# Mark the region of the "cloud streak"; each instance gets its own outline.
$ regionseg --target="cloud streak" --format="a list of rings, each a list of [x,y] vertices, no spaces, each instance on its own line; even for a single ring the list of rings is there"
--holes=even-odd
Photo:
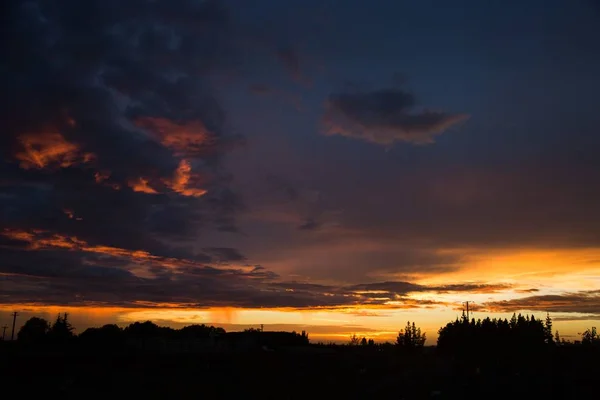
[[[509,300],[485,303],[481,309],[492,311],[511,312],[522,310],[539,311],[562,313],[571,313],[600,314],[600,290],[593,290],[589,291],[583,291],[553,295],[548,295],[530,296],[522,298]]]
[[[469,117],[465,114],[451,114],[435,111],[415,109],[416,103],[414,95],[401,89],[392,88],[369,91],[339,92],[330,94],[325,104],[325,110],[322,120],[323,130],[326,135],[340,135],[371,142],[382,145],[390,145],[396,142],[407,142],[415,144],[426,144],[434,142],[434,137]]]

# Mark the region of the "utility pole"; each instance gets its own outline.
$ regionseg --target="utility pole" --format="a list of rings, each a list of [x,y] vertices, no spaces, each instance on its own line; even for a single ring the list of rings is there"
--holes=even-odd
[[[469,319],[469,301],[465,301],[467,302],[462,303],[466,305],[466,313],[467,321],[471,321]]]
[[[1,328],[3,328],[2,340],[4,341],[5,340],[5,336],[6,330],[8,327],[9,326],[5,325]]]
[[[14,340],[14,334],[15,330],[16,318],[18,316],[18,312],[14,311],[12,314],[13,318],[12,331],[11,337],[11,341]]]

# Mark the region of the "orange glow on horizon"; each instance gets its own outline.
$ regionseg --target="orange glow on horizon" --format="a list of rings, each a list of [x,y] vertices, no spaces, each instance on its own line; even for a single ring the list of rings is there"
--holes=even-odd
[[[424,284],[442,284],[449,281],[462,282],[470,280],[475,276],[481,281],[509,284],[518,284],[524,288],[529,287],[554,287],[559,279],[561,289],[565,290],[600,289],[600,282],[589,279],[590,275],[600,276],[600,248],[565,248],[548,250],[544,249],[456,249],[440,250],[440,254],[461,254],[461,267],[447,273],[419,277],[417,283]]]
[[[397,310],[392,312],[384,310],[370,315],[360,315],[358,307],[352,314],[335,309],[328,310],[310,309],[254,309],[227,307],[193,308],[189,307],[182,308],[138,307],[124,307],[96,304],[76,306],[44,305],[32,303],[0,305],[0,312],[3,318],[7,318],[13,310],[18,310],[22,315],[17,324],[22,324],[32,316],[41,316],[51,321],[59,313],[68,312],[71,320],[79,333],[90,327],[97,327],[110,323],[125,326],[135,322],[152,321],[158,325],[179,328],[187,325],[204,324],[224,327],[228,331],[236,331],[265,324],[265,330],[307,330],[312,342],[328,342],[347,343],[352,334],[362,337],[371,338],[378,342],[394,341],[400,329],[403,329],[407,321],[414,321],[426,333],[428,346],[435,344],[438,329],[458,317],[460,313],[454,310],[444,310],[432,311],[426,314],[413,311]],[[564,338],[576,338],[578,332],[582,332],[594,318],[590,316],[590,320],[572,321],[555,320],[554,325]],[[513,313],[497,313],[491,317],[509,318]],[[545,318],[545,312],[536,312],[536,318]],[[475,312],[477,318],[483,317],[487,314]]]
[[[549,298],[528,302],[525,298],[585,290],[600,290],[599,270],[600,249],[526,250],[486,250],[465,252],[462,268],[440,274],[422,275],[416,284],[432,287],[404,294],[382,289],[349,290],[343,293],[345,305],[319,306],[300,308],[282,307],[254,308],[226,307],[200,307],[192,303],[153,303],[142,299],[128,303],[128,307],[82,302],[79,307],[73,307],[79,313],[92,315],[91,319],[116,321],[122,324],[137,321],[151,320],[169,326],[198,323],[244,326],[290,324],[296,327],[309,326],[334,326],[339,328],[324,328],[317,334],[310,335],[313,339],[347,341],[349,331],[368,338],[387,340],[389,332],[402,328],[408,320],[417,322],[428,334],[428,340],[434,340],[438,328],[460,315],[463,300],[467,299],[472,302],[476,319],[486,316],[509,318],[513,311],[528,313],[532,311],[543,318],[547,310],[563,310],[569,306],[568,300]],[[61,249],[65,251],[79,251],[123,258],[123,265],[138,277],[152,276],[146,267],[150,263],[171,269],[176,273],[185,273],[187,267],[202,268],[206,264],[191,260],[161,257],[142,250],[133,250],[101,245],[92,245],[77,237],[40,230],[3,229],[0,235],[26,243],[25,250]],[[582,320],[568,321],[569,312],[556,313],[566,318],[556,324],[562,335],[574,335],[598,316],[590,311],[587,315],[580,315],[588,302],[572,308]],[[0,307],[27,308],[34,310],[70,311],[65,307],[37,304],[14,304]],[[244,279],[252,279],[253,265],[210,265],[221,270],[244,271]],[[444,290],[454,284],[468,286],[465,290]],[[353,286],[337,285],[342,290]],[[280,291],[289,290],[282,284]]]

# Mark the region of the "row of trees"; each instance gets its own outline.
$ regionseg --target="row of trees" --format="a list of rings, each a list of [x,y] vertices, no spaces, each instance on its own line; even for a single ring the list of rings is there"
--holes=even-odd
[[[17,337],[19,341],[32,342],[41,342],[45,341],[62,342],[67,341],[72,338],[74,329],[68,320],[68,315],[66,312],[63,316],[59,315],[52,326],[46,319],[35,317],[30,318],[20,329]]]
[[[437,346],[440,351],[465,354],[476,353],[484,349],[493,348],[500,352],[530,352],[539,350],[546,347],[562,346],[572,344],[581,344],[585,346],[600,346],[600,340],[595,327],[580,333],[582,341],[568,342],[561,338],[557,330],[553,335],[553,327],[552,320],[548,313],[545,320],[537,319],[532,315],[513,314],[510,320],[504,319],[492,319],[488,317],[482,320],[469,319],[463,314],[462,318],[448,324],[439,330]]]
[[[18,341],[30,343],[49,343],[66,342],[75,340],[82,344],[114,346],[133,341],[138,342],[143,342],[150,339],[157,339],[171,341],[218,340],[253,344],[267,346],[294,346],[309,345],[308,333],[304,331],[300,333],[292,332],[265,332],[261,329],[247,329],[242,332],[232,332],[228,333],[222,328],[204,325],[192,325],[177,329],[158,326],[150,321],[133,323],[124,328],[111,324],[96,328],[88,328],[76,337],[73,333],[74,329],[68,321],[67,314],[59,315],[54,324],[50,325],[46,320],[36,317],[31,318],[23,325],[18,333]]]
[[[395,344],[398,348],[408,350],[419,349],[423,347],[426,341],[426,333],[422,332],[420,327],[416,326],[415,322],[408,321],[404,329],[399,331]],[[360,338],[354,333],[350,338],[349,345],[354,346],[374,346],[375,344],[374,339],[368,339],[365,337]]]
[[[439,350],[443,352],[466,354],[479,352],[483,349],[495,348],[499,351],[533,351],[549,346],[565,345],[569,343],[562,339],[557,331],[553,334],[552,320],[548,314],[544,321],[528,315],[514,314],[511,319],[469,319],[463,314],[461,318],[449,323],[440,329],[437,344]],[[113,325],[105,325],[99,328],[90,328],[78,335],[77,339],[84,343],[103,343],[108,345],[129,340],[143,340],[151,338],[158,338],[170,340],[192,340],[225,337],[226,333],[224,329],[205,325],[192,325],[177,329],[159,326],[149,321],[133,323],[124,328]],[[75,339],[74,330],[66,313],[58,316],[52,325],[43,318],[32,317],[23,325],[18,333],[18,341],[33,343],[52,342],[66,342]],[[232,332],[226,335],[232,340],[243,339],[250,339],[262,344],[275,343],[281,345],[309,345],[309,340],[307,332],[266,332],[256,329],[248,329],[243,332]],[[426,341],[426,335],[414,322],[410,322],[398,333],[395,344],[399,349],[412,350],[423,348]],[[595,327],[581,333],[581,344],[585,346],[600,346],[600,338]],[[374,340],[352,335],[349,344],[355,346],[375,346]]]
[[[68,314],[59,315],[52,325],[43,318],[33,317],[26,321],[19,331],[17,337],[19,341],[32,343],[53,342],[65,342],[77,338],[84,342],[101,342],[112,343],[127,339],[144,339],[153,338],[176,339],[197,339],[213,337],[217,337],[226,333],[224,329],[205,325],[193,325],[178,329],[166,327],[161,327],[149,321],[133,323],[124,328],[111,324],[96,328],[88,328],[77,336],[74,333],[74,328],[68,320]]]
[[[443,352],[466,354],[478,352],[485,348],[494,348],[500,350],[534,351],[549,346],[557,346],[573,344],[561,339],[558,330],[553,334],[553,325],[551,317],[547,314],[545,320],[537,319],[532,315],[513,314],[510,320],[506,319],[470,319],[463,313],[461,318],[449,323],[438,331],[437,348]],[[399,332],[395,345],[402,349],[420,349],[425,345],[426,335],[414,322],[407,322],[405,328]],[[581,341],[576,341],[574,344],[580,343],[585,346],[600,346],[600,336],[594,326],[581,334]],[[351,335],[349,345],[374,345],[374,340]]]
[[[533,316],[513,315],[511,319],[494,319],[486,318],[482,320],[468,319],[465,315],[460,319],[449,323],[439,330],[438,343],[440,350],[454,349],[463,352],[469,349],[474,350],[491,346],[497,348],[521,346],[527,348],[537,348],[541,346],[554,343],[551,319],[548,315],[545,321],[539,320]]]

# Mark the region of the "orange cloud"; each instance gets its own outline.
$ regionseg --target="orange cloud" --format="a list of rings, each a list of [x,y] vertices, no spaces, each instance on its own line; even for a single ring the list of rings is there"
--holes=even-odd
[[[29,242],[29,250],[40,250],[50,248],[58,248],[72,250],[79,250],[87,252],[140,259],[158,259],[161,257],[154,256],[147,252],[138,250],[134,251],[108,246],[91,246],[86,241],[78,239],[77,237],[67,236],[59,234],[48,234],[44,231],[34,230],[30,232],[10,229],[4,229],[0,234],[11,239]]]
[[[154,189],[148,185],[148,180],[143,178],[139,178],[138,180],[128,182],[129,186],[135,191],[133,192],[140,192],[150,194],[157,194],[158,192]]]
[[[20,161],[20,167],[24,169],[42,169],[51,165],[56,165],[60,167],[65,168],[75,164],[90,162],[95,156],[91,153],[81,153],[78,145],[68,141],[59,133],[44,133],[40,134],[25,134],[20,136],[19,140],[22,146],[22,151],[15,154],[15,158]]]
[[[195,121],[185,124],[178,124],[165,118],[141,117],[135,121],[136,125],[149,131],[165,146],[175,150],[177,155],[181,155],[193,153],[197,153],[208,148],[214,141],[213,136],[201,121]]]
[[[0,235],[14,240],[25,242],[29,245],[25,249],[32,250],[61,249],[69,251],[79,251],[129,259],[129,261],[140,264],[151,261],[163,267],[175,270],[179,268],[202,266],[206,265],[192,260],[158,256],[143,250],[132,250],[109,246],[101,245],[91,245],[85,241],[73,236],[69,236],[36,229],[27,231],[23,230],[6,228],[0,232]],[[223,264],[210,266],[211,268],[223,271],[233,271],[251,273],[256,267],[252,265],[238,264]]]
[[[99,172],[95,172],[94,176],[96,183],[100,183],[106,180],[110,177],[110,174],[106,173]]]
[[[201,197],[208,192],[204,189],[191,186],[200,180],[200,175],[192,173],[192,169],[190,163],[186,160],[181,160],[176,170],[172,179],[164,179],[163,183],[172,190],[184,196],[195,197]],[[136,180],[129,181],[128,185],[136,192],[151,194],[158,194],[159,192],[149,185],[149,181],[146,179],[141,177]],[[95,180],[98,181],[98,176]]]
[[[199,175],[191,173],[191,164],[186,160],[181,160],[181,161],[176,171],[172,182],[167,184],[175,191],[185,196],[198,197],[202,196],[207,193],[207,191],[199,188],[189,187],[190,181],[193,179],[197,181],[199,179]]]

